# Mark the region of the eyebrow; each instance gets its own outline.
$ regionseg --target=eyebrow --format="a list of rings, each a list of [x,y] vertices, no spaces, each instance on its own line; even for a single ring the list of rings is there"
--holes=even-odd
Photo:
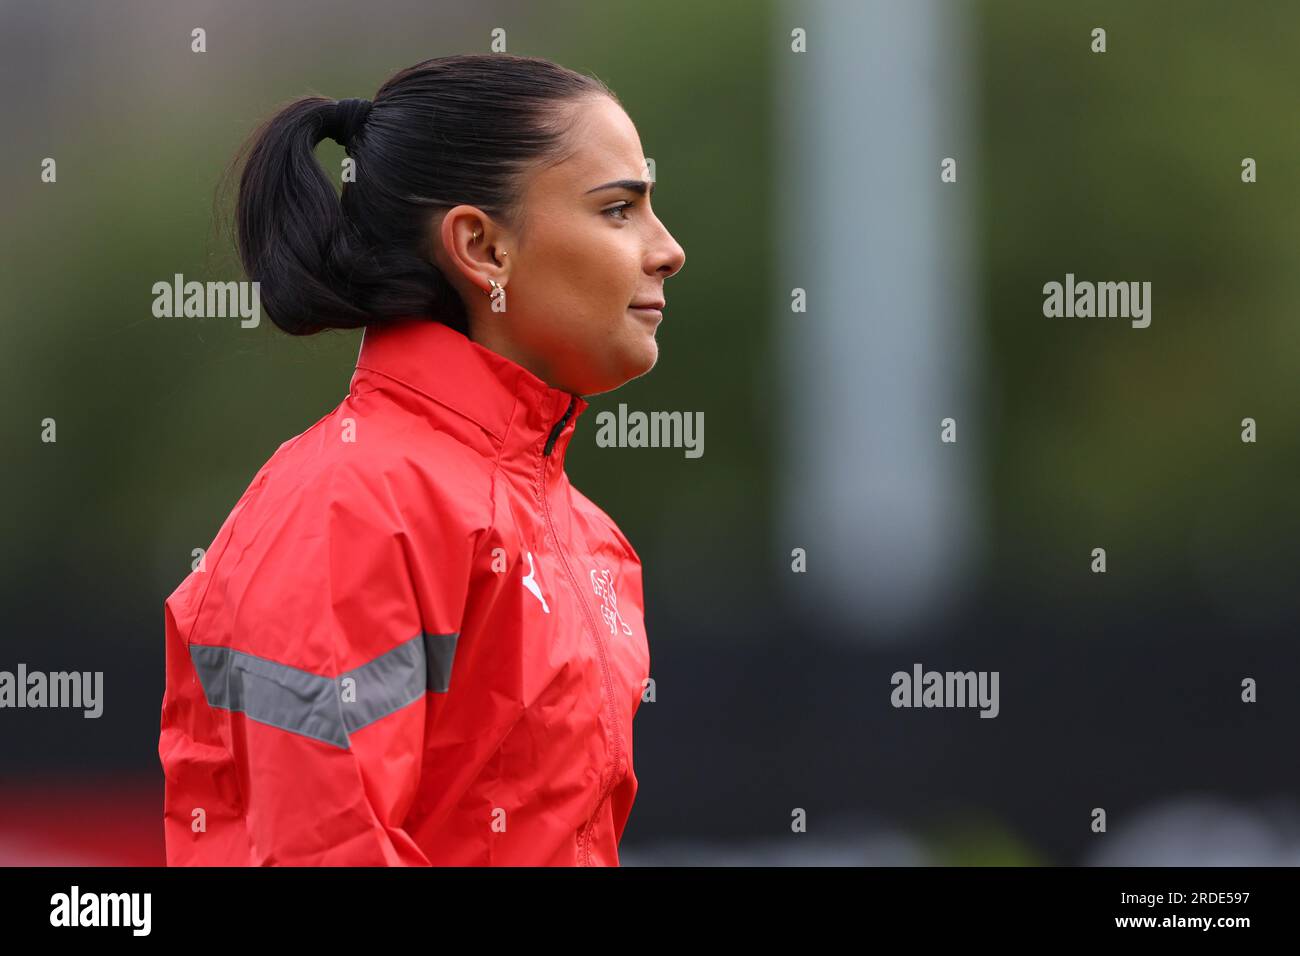
[[[632,179],[625,179],[610,182],[587,190],[588,194],[602,190],[616,188],[630,190],[644,196],[648,193],[652,198],[656,183]]]

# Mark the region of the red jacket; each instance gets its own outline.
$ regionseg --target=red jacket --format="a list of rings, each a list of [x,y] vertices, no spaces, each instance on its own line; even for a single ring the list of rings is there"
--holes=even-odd
[[[418,319],[366,330],[349,393],[333,411],[279,448],[255,476],[195,569],[164,602],[167,670],[158,749],[165,775],[165,837],[170,865],[618,865],[617,849],[638,787],[632,764],[632,722],[649,675],[640,558],[612,520],[569,482],[562,461],[586,400],[549,386],[527,370],[434,320]]]

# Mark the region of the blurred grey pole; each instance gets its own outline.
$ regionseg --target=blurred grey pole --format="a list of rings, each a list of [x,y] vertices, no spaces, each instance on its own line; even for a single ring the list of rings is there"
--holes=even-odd
[[[936,0],[867,0],[784,2],[776,8],[778,203],[776,300],[783,411],[777,557],[791,599],[833,631],[864,641],[886,641],[925,623],[969,586],[979,534],[979,423],[975,375],[979,370],[969,211],[978,171],[971,113],[974,100],[967,3]],[[957,161],[957,182],[940,182],[941,162],[949,156]],[[955,418],[957,444],[941,443],[941,420]],[[791,572],[791,549],[807,549],[807,572]],[[807,53],[791,52],[791,30],[807,30]],[[791,311],[793,288],[807,290],[807,312]]]

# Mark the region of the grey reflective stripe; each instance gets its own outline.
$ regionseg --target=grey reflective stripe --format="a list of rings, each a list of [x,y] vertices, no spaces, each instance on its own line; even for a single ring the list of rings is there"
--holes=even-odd
[[[342,703],[342,713],[348,732],[353,732],[409,704],[427,691],[444,692],[448,690],[451,666],[457,634],[445,635],[422,635],[408,641],[357,669],[341,675],[340,682],[351,677],[355,682],[355,688]]]
[[[348,749],[349,734],[420,699],[426,691],[447,692],[458,634],[435,635],[421,634],[338,678],[325,677],[225,647],[189,644],[190,654],[209,706],[243,713],[252,720]],[[343,699],[344,681],[350,679],[356,683],[348,686],[348,701]]]
[[[345,748],[349,745],[343,724],[338,684],[331,679],[223,647],[190,644],[190,653],[210,706],[244,713],[253,720]]]

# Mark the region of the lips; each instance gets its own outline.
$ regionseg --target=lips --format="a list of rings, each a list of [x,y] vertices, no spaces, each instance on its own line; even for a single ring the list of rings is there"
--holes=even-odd
[[[666,304],[666,300],[651,300],[653,301],[636,302],[631,304],[628,308],[638,309],[657,310],[662,310]]]

